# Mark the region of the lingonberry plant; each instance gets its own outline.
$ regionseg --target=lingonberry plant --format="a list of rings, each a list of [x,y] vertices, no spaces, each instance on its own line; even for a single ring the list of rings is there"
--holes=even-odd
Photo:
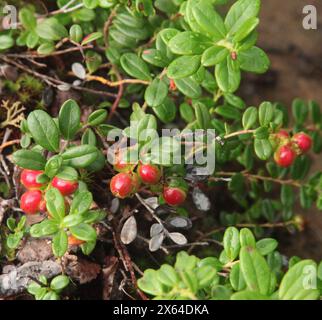
[[[37,6],[29,4],[20,9],[18,29],[0,31],[0,60],[28,74],[18,84],[8,78],[3,89],[27,104],[26,120],[22,115],[25,109],[7,101],[2,104],[6,113],[1,128],[20,125],[21,138],[4,143],[0,149],[20,143],[21,148],[13,153],[12,160],[19,178],[15,179],[16,195],[6,218],[8,228],[4,232],[8,249],[22,250],[28,241],[49,239],[54,254],[62,266],[52,277],[61,271],[72,272],[65,266],[79,250],[104,266],[104,298],[110,297],[115,273],[119,271],[137,297],[163,299],[317,299],[321,297],[322,265],[295,257],[288,259],[276,250],[279,241],[268,237],[268,230],[279,227],[292,232],[301,232],[305,226],[303,217],[298,214],[298,209],[322,208],[322,172],[311,168],[312,160],[318,162],[322,147],[322,119],[320,107],[315,101],[294,100],[290,110],[280,103],[265,101],[256,106],[248,104],[237,94],[244,72],[259,74],[267,72],[270,64],[267,54],[257,46],[260,0],[237,0],[229,7],[226,0],[57,0],[49,6],[55,10],[42,14]],[[58,299],[60,291],[70,283],[64,274],[53,279],[49,286],[44,276],[29,285],[28,291],[38,299]],[[163,264],[159,270],[148,269],[152,264],[148,256],[142,257],[142,248],[165,255],[170,264]],[[198,249],[198,257],[190,253],[197,247],[214,244],[224,247],[219,251],[207,248]],[[82,266],[77,269],[76,281],[84,281],[83,270],[92,269]],[[137,282],[136,270],[147,269]],[[43,90],[47,88],[40,102],[33,104]],[[45,75],[44,67],[58,69]],[[118,255],[124,266],[112,260]],[[16,206],[17,197],[20,202],[20,210]],[[176,260],[172,259],[179,248]]]

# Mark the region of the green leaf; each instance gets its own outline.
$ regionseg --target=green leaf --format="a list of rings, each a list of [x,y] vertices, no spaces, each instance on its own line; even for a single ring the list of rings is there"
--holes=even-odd
[[[274,239],[270,238],[265,238],[260,240],[256,243],[256,247],[260,254],[264,256],[269,254],[274,251],[277,247],[278,246],[278,242]]]
[[[194,121],[195,117],[194,111],[192,107],[187,103],[182,103],[179,108],[181,118],[182,118],[188,123],[190,123]]]
[[[50,151],[55,152],[59,151],[59,132],[57,127],[53,119],[49,115],[49,114],[42,110],[35,110],[28,115],[27,121],[29,130],[35,142],[44,148]]]
[[[96,159],[98,155],[98,150],[95,146],[89,145],[81,145],[79,146],[75,146],[68,149],[62,154],[62,157],[64,161],[64,164],[77,168],[82,168],[86,167],[96,160]]]
[[[210,39],[202,34],[196,32],[190,31],[186,31],[178,34],[171,39],[168,44],[169,47],[172,52],[179,55],[200,55],[208,48],[213,44]]]
[[[100,1],[97,0],[82,0],[85,7],[89,9],[93,9],[97,7],[98,6],[98,2]]]
[[[70,99],[66,101],[65,101],[60,110],[58,119],[59,123],[59,127],[60,131],[65,139],[69,140],[73,139],[76,133],[80,127],[80,120],[81,112],[79,107],[75,100]]]
[[[76,181],[78,178],[78,173],[74,168],[66,166],[63,166],[56,175],[59,178],[65,180],[72,181]]]
[[[223,21],[220,15],[215,11],[213,7],[209,2],[205,1],[193,1],[189,0],[191,1],[191,9],[192,15],[195,20],[195,22],[199,27],[201,31],[211,37],[215,41],[225,38],[226,34],[226,29]]]
[[[242,121],[243,127],[246,130],[250,129],[256,124],[257,120],[258,113],[257,112],[257,108],[255,107],[250,107],[248,108],[247,108],[243,115]]]
[[[232,268],[229,276],[230,283],[234,290],[236,291],[240,291],[246,289],[246,283],[243,276],[242,272],[240,268],[240,263],[235,263]]]
[[[202,93],[202,90],[200,86],[195,79],[192,78],[194,77],[185,77],[187,78],[177,79],[176,78],[175,83],[179,91],[189,98],[196,99],[200,97]]]
[[[174,287],[179,281],[179,277],[176,271],[172,266],[165,264],[160,267],[160,268],[157,272],[157,278],[160,282],[166,286],[170,287]]]
[[[45,167],[45,173],[49,178],[53,178],[58,172],[61,167],[63,159],[62,158],[60,155],[55,155],[48,160]]]
[[[70,210],[69,213],[73,215],[76,214],[80,214],[87,211],[90,207],[93,201],[93,198],[91,192],[79,192],[74,198],[71,204]]]
[[[231,297],[231,300],[270,300],[270,298],[268,296],[260,294],[260,293],[247,290],[245,290],[243,291],[238,292],[234,293]]]
[[[271,102],[263,102],[259,107],[259,122],[261,126],[268,126],[269,124],[273,119],[275,109]]]
[[[162,295],[164,289],[162,284],[158,279],[158,271],[156,271],[152,269],[146,269],[142,278],[138,279],[137,283],[139,288],[143,291],[150,295],[157,296]]]
[[[281,200],[282,204],[288,208],[289,208],[293,205],[295,200],[294,197],[294,191],[292,187],[292,186],[283,184],[281,188]]]
[[[216,66],[215,70],[215,74],[216,80],[220,89],[224,92],[227,92],[232,93],[238,89],[240,83],[241,77],[240,69],[230,57],[227,57],[226,59]]]
[[[69,36],[71,40],[78,43],[82,40],[83,36],[83,31],[80,25],[76,24],[75,24],[71,26],[69,32]]]
[[[127,73],[131,76],[138,79],[149,81],[151,80],[151,77],[149,69],[145,62],[135,54],[133,53],[127,53],[122,55],[120,62],[122,67],[125,71]]]
[[[10,48],[14,45],[14,41],[12,37],[8,35],[0,35],[0,50],[5,50]]]
[[[96,32],[92,33],[86,36],[81,43],[82,47],[83,46],[90,43],[103,37],[103,34],[100,32]]]
[[[68,285],[70,281],[68,276],[64,275],[60,275],[58,276],[57,276],[51,281],[50,286],[51,289],[57,291],[59,291],[63,289],[68,286]]]
[[[240,251],[240,266],[246,283],[249,290],[261,293],[261,294],[266,295],[270,293],[271,274],[270,270],[266,261],[256,249],[252,247],[242,247]]]
[[[319,298],[320,294],[318,289],[316,289],[316,281],[317,267],[315,262],[311,260],[302,260],[289,269],[283,278],[280,285],[279,292],[279,298],[282,300],[316,300]]]
[[[235,260],[237,257],[239,253],[240,248],[239,233],[238,229],[234,227],[230,227],[226,229],[223,240],[224,249],[227,257],[231,261]]]
[[[82,144],[86,144],[96,146],[97,142],[96,136],[94,132],[91,128],[87,128],[84,132],[82,136],[81,141]]]
[[[321,112],[320,107],[318,103],[314,101],[309,101],[309,107],[312,119],[314,124],[315,124],[319,125],[321,122]]]
[[[37,53],[40,55],[48,55],[54,51],[55,51],[55,47],[54,43],[50,42],[46,42],[48,43],[44,43],[40,45],[37,49]]]
[[[219,277],[217,276],[217,272],[215,268],[213,266],[207,265],[203,265],[205,266],[198,266],[196,273],[197,278],[198,282],[198,288],[203,289],[201,288],[206,288],[219,282]]]
[[[146,89],[144,98],[148,105],[148,106],[152,107],[156,107],[162,104],[167,96],[168,92],[168,87],[164,81],[159,79],[160,78],[155,78],[151,83]]]
[[[250,230],[246,228],[242,228],[240,231],[240,240],[241,246],[250,246],[255,248],[256,242],[255,238],[251,230]]]
[[[198,280],[193,270],[187,270],[179,272],[181,278],[186,287],[193,293],[196,293],[198,290]]]
[[[87,121],[89,125],[94,126],[100,125],[101,124],[106,120],[107,116],[107,111],[104,109],[100,109],[96,110],[90,114]]]
[[[36,238],[40,237],[47,236],[51,235],[57,232],[59,229],[57,222],[52,219],[51,220],[47,219],[37,224],[32,225],[32,226],[30,229],[30,234],[31,236]]]
[[[208,109],[204,104],[200,102],[197,102],[193,105],[195,109],[195,114],[198,125],[201,129],[208,129],[210,126],[210,121],[211,119],[210,114]]]
[[[257,26],[259,23],[259,19],[256,17],[252,17],[247,20],[244,23],[236,33],[233,38],[234,43],[235,42],[239,42],[246,38]]]
[[[198,55],[194,55],[192,56],[182,56],[174,60],[169,66],[167,70],[167,74],[169,78],[174,79],[180,79],[188,77],[197,72],[200,66],[200,61],[201,57]]]
[[[86,62],[86,66],[89,72],[89,73],[93,73],[98,70],[98,69],[102,63],[102,56],[96,52],[91,50],[89,51],[87,51],[85,55]]]
[[[21,239],[22,239],[24,234],[23,231],[21,231],[11,234],[8,235],[6,241],[7,246],[11,249],[14,249],[18,247],[20,243]]]
[[[238,56],[238,60],[240,63],[240,67],[242,70],[260,74],[265,73],[268,69],[270,65],[270,61],[265,52],[261,49],[257,47],[253,47],[245,51],[241,51]]]
[[[228,105],[224,105],[222,106],[216,107],[215,110],[216,114],[218,114],[223,117],[227,119],[235,120],[239,120],[241,118],[241,114],[239,110],[234,107],[232,107]]]
[[[172,99],[166,97],[163,103],[162,104],[155,107],[153,109],[154,112],[160,120],[164,123],[168,123],[172,122],[175,118],[176,114],[176,106]]]
[[[259,159],[264,160],[268,160],[272,153],[272,147],[269,140],[267,139],[255,139],[254,144],[254,148],[255,152]]]
[[[225,48],[218,46],[212,46],[203,52],[201,60],[201,64],[206,67],[213,66],[220,63],[225,60],[229,53],[229,50]]]
[[[61,230],[57,232],[53,238],[52,243],[52,248],[53,252],[56,257],[61,257],[66,253],[68,246],[68,237],[65,231]]]
[[[142,55],[142,59],[148,63],[155,66],[163,68],[167,66],[169,63],[169,59],[160,51],[156,49],[147,49],[143,51]]]
[[[225,19],[225,24],[230,35],[234,35],[242,26],[247,20],[258,15],[260,8],[260,0],[239,0],[231,7]]]
[[[47,209],[52,217],[57,221],[61,221],[65,215],[65,202],[64,198],[58,189],[54,188],[50,188],[45,194],[46,204]]]
[[[45,168],[46,160],[44,156],[38,152],[30,150],[19,150],[13,153],[13,162],[19,167],[27,169],[36,170],[42,170]]]
[[[74,237],[75,236],[78,239],[85,241],[95,241],[97,236],[96,233],[95,229],[89,225],[84,223],[82,223],[78,225],[70,228],[70,231]]]
[[[66,37],[68,37],[68,33],[65,27],[55,18],[49,18],[42,21],[37,25],[36,30],[38,36],[46,40],[56,41]]]
[[[37,21],[33,12],[28,8],[24,7],[19,10],[19,20],[25,29],[30,30],[36,28],[37,22]]]
[[[292,104],[292,110],[293,116],[296,122],[296,124],[301,125],[303,125],[306,120],[308,116],[308,112],[309,112],[307,104],[302,100],[300,99],[295,99]]]

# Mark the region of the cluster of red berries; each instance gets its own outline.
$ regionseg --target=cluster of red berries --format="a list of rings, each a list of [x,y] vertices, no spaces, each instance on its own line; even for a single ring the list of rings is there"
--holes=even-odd
[[[36,182],[38,177],[43,174],[43,171],[33,170],[24,169],[21,174],[21,178],[20,180],[22,184],[27,190],[22,196],[20,202],[20,208],[27,214],[35,214],[41,212],[46,212],[46,203],[44,197],[43,191],[48,187],[48,184]],[[55,188],[59,190],[63,196],[70,195],[75,192],[78,187],[78,181],[69,181],[54,177],[50,184],[50,186]]]
[[[274,140],[278,143],[278,147],[274,155],[275,162],[280,166],[286,168],[292,165],[297,156],[305,153],[309,151],[312,145],[312,141],[311,137],[307,134],[302,132],[294,134],[292,138],[287,131],[283,130],[274,135],[276,140]]]
[[[131,196],[137,192],[140,187],[141,183],[151,186],[161,185],[161,171],[158,166],[151,164],[138,164],[136,173],[135,171],[134,173],[135,165],[130,165],[124,162],[120,161],[114,165],[114,170],[120,172],[114,176],[111,180],[110,185],[110,189],[113,195],[117,197],[122,199]],[[163,185],[163,197],[166,203],[170,205],[175,206],[182,204],[186,198],[186,189],[183,185],[179,186],[171,182]]]

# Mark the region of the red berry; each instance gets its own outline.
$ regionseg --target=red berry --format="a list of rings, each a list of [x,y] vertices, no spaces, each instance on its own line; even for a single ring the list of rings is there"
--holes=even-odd
[[[149,184],[153,185],[158,183],[159,182],[161,177],[161,173],[158,167],[150,164],[142,164],[144,165],[139,165],[138,172],[139,175],[143,183]]]
[[[296,157],[296,154],[292,148],[288,145],[285,145],[278,148],[274,155],[274,158],[277,164],[282,167],[286,167],[284,168],[291,166],[294,161]]]
[[[61,179],[57,177],[54,177],[51,184],[53,185],[51,186],[59,190],[64,197],[73,193],[77,190],[78,186],[78,182],[76,181],[70,181]]]
[[[282,139],[289,138],[289,134],[285,129],[284,131],[283,129],[279,131],[276,135],[276,137],[279,137],[277,138]]]
[[[297,145],[301,152],[302,153],[309,151],[312,145],[312,140],[310,136],[302,132],[300,133],[298,133],[293,136],[292,141]]]
[[[42,200],[42,195],[41,191],[37,190],[31,190],[24,193],[21,198],[20,204],[20,208],[27,214],[34,214],[39,213]]]
[[[21,174],[21,178],[20,180],[26,189],[31,190],[38,189],[44,186],[45,185],[37,182],[37,177],[44,173],[42,172],[44,171],[32,170],[24,169]]]
[[[114,196],[115,196],[122,199],[127,197],[131,195],[136,192],[139,186],[139,180],[137,175],[133,173],[134,174],[128,173],[118,173],[118,174],[114,176],[111,180],[110,185],[110,189]]]
[[[163,191],[163,197],[167,204],[174,206],[180,205],[181,204],[185,201],[186,197],[186,192],[183,190],[179,188],[171,187],[165,187]]]

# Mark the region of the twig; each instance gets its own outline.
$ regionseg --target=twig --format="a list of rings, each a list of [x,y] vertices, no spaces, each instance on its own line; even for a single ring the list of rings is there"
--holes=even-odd
[[[291,179],[285,180],[280,179],[276,178],[258,175],[252,174],[245,172],[217,172],[216,175],[221,176],[229,176],[229,177],[233,176],[238,173],[240,173],[245,177],[251,180],[258,180],[274,182],[283,185],[289,185],[300,188],[302,185],[298,182]],[[209,181],[214,180],[212,181],[216,180],[216,177],[210,177]]]
[[[86,80],[89,81],[96,81],[101,83],[110,87],[116,87],[125,84],[142,84],[147,85],[151,82],[147,81],[138,79],[125,79],[118,81],[113,82],[102,77],[93,75],[87,75]]]
[[[110,111],[108,118],[109,122],[111,120],[118,106],[123,94],[124,88],[122,82],[119,86],[119,87],[116,99],[115,100]],[[113,68],[113,69],[119,81],[123,81],[122,80],[121,76],[116,67]]]

